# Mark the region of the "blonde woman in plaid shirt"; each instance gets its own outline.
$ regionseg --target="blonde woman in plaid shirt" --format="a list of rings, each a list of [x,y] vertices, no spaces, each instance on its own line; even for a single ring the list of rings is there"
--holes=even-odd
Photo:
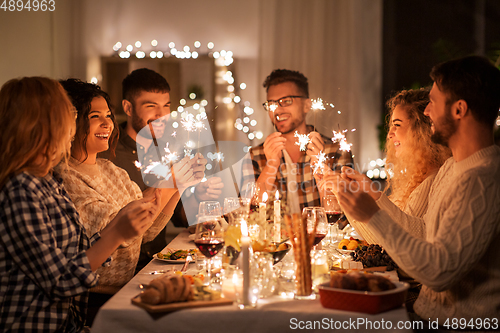
[[[98,278],[95,272],[120,244],[143,233],[151,223],[151,217],[158,207],[151,203],[137,201],[131,204],[102,232],[89,238],[81,224],[79,216],[64,188],[58,175],[52,169],[69,151],[71,138],[75,131],[75,119],[71,103],[59,82],[47,78],[34,77],[10,80],[0,90],[0,127],[0,195],[0,257],[0,332],[79,332],[83,327],[85,321],[88,289],[96,285]]]

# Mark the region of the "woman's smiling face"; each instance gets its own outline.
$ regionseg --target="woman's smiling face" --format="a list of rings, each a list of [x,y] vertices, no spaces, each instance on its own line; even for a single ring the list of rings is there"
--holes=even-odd
[[[105,151],[109,148],[109,139],[114,128],[113,121],[111,117],[111,111],[105,99],[101,96],[98,96],[92,99],[90,110],[88,114],[89,124],[89,132],[86,144],[86,148],[89,160],[95,160],[95,156],[100,152]]]
[[[405,140],[407,135],[408,130],[410,126],[407,111],[399,105],[394,108],[391,118],[390,125],[390,129],[388,135],[388,139],[391,140],[395,147],[396,151],[396,156],[400,154],[401,150],[404,149]]]

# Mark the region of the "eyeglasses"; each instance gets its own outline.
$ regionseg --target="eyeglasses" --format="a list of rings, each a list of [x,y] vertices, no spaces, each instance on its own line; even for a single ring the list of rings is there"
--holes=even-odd
[[[278,105],[281,107],[287,107],[292,105],[293,103],[293,99],[296,98],[306,98],[308,97],[300,96],[287,96],[277,100],[268,100],[264,103],[262,104],[263,106],[266,111],[275,111]]]

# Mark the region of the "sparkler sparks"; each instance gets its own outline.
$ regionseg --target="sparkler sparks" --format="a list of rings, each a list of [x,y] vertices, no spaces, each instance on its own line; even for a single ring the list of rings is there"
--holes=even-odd
[[[208,154],[207,152],[207,157],[212,161],[217,160],[218,162],[220,161],[224,161],[224,156],[222,152],[217,152],[213,153],[209,152]]]
[[[328,158],[325,152],[321,151],[315,156],[317,158],[317,162],[314,164],[313,169],[313,174],[316,174],[326,166],[326,162]]]
[[[311,104],[312,109],[317,110],[324,110],[326,109],[321,98],[317,98],[319,99],[312,100],[312,106]],[[330,105],[332,105],[331,103]]]
[[[299,134],[298,131],[295,131],[294,137],[297,137],[298,139],[299,140],[294,143],[299,146],[300,146],[300,151],[306,151],[307,147],[308,143],[309,145],[310,139],[309,134]]]
[[[196,116],[196,120],[194,123],[195,130],[196,129],[200,131],[203,129],[207,129],[203,121],[207,119],[206,114],[202,113],[197,115]]]
[[[184,151],[184,157],[188,156],[189,158],[190,156],[190,159],[194,158],[194,154],[192,154],[192,149],[188,148],[185,148]]]
[[[340,145],[340,146],[339,150],[349,152],[351,148],[352,144],[353,143],[348,143],[346,139],[345,134],[348,130],[346,129],[347,130],[339,131],[340,132],[333,131],[333,136],[331,140],[334,142],[338,142]],[[351,132],[356,130],[352,128]]]
[[[162,156],[162,162],[167,164],[176,162],[179,158],[179,156],[177,152],[171,152],[169,148],[169,143],[167,143],[165,148],[164,149],[167,154],[168,155]]]
[[[182,126],[186,131],[191,132],[195,131],[197,129],[196,124],[195,118],[193,114],[189,113],[180,121]]]

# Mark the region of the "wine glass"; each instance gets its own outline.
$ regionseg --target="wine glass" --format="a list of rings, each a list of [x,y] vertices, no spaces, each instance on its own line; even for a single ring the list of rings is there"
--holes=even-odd
[[[198,218],[198,222],[196,226],[194,243],[200,251],[208,260],[207,275],[210,288],[211,286],[211,281],[212,259],[224,246],[224,230],[221,225],[221,221],[222,217],[220,216],[201,216]]]
[[[322,207],[305,207],[302,212],[302,217],[307,223],[307,228],[308,234],[313,234],[315,224],[317,224],[316,229],[315,238],[313,244],[313,249],[317,249],[317,245],[326,237],[328,230],[328,226],[327,219],[325,211]]]
[[[249,213],[250,203],[250,199],[246,198],[232,197],[228,197],[224,199],[224,217],[227,223],[230,224],[234,222],[235,220],[243,218],[243,219],[247,219]]]
[[[199,210],[198,215],[199,217],[208,216],[212,216],[210,217],[217,216],[222,216],[222,212],[220,202],[216,201],[201,201],[199,205]]]
[[[333,195],[327,195],[323,197],[322,204],[325,210],[327,218],[329,224],[330,234],[330,243],[333,244],[337,239],[338,232],[335,229],[336,224],[342,216],[343,214],[342,210],[336,196],[332,194]],[[333,238],[336,234],[335,239]]]

